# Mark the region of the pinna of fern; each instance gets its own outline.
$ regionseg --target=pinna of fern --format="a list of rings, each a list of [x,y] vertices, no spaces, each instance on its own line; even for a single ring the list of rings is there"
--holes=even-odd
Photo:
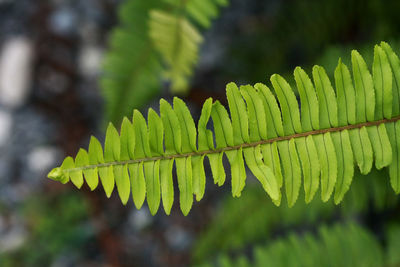
[[[106,134],[104,149],[95,137],[91,138],[88,151],[80,149],[75,158],[67,157],[60,167],[54,169],[48,174],[49,178],[65,183],[71,180],[76,187],[80,188],[85,180],[93,191],[98,185],[99,177],[107,196],[111,196],[115,183],[122,203],[126,204],[131,193],[136,208],[141,208],[146,197],[151,214],[157,213],[161,200],[165,211],[169,215],[174,200],[173,167],[175,162],[181,210],[186,216],[192,207],[194,193],[197,201],[201,200],[205,191],[204,157],[208,158],[215,184],[224,185],[226,175],[222,161],[225,154],[230,164],[232,195],[239,198],[246,182],[246,164],[275,204],[280,205],[281,189],[284,184],[288,205],[292,206],[297,200],[302,180],[307,204],[311,201],[320,187],[322,200],[327,201],[333,193],[335,204],[339,203],[350,187],[356,164],[363,175],[369,173],[374,164],[377,169],[388,168],[392,187],[396,193],[400,193],[400,164],[399,160],[400,142],[400,60],[387,43],[383,42],[375,46],[372,75],[360,54],[356,50],[351,53],[352,75],[346,65],[340,60],[334,74],[336,91],[323,67],[313,66],[312,79],[298,66],[293,73],[300,98],[300,106],[290,84],[282,77],[275,74],[270,78],[275,94],[264,84],[248,85],[237,87],[233,82],[227,85],[226,90],[230,114],[221,103],[210,98],[205,101],[197,127],[185,103],[175,96],[172,107],[165,99],[160,99],[160,117],[152,108],[148,110],[147,121],[138,110],[134,110],[132,122],[124,117],[120,134],[110,122]],[[206,127],[211,117],[214,131]]]

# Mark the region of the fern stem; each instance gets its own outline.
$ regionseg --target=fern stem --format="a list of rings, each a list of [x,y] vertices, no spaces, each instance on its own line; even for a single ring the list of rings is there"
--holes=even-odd
[[[383,123],[387,123],[394,122],[400,120],[400,116],[397,116],[390,119],[383,119],[375,121],[371,121],[367,122],[350,125],[343,126],[310,131],[301,133],[298,133],[286,136],[282,136],[265,140],[255,142],[245,143],[239,145],[229,146],[217,149],[178,154],[173,154],[154,157],[149,157],[136,159],[117,162],[113,162],[103,163],[93,165],[89,165],[81,167],[68,169],[64,169],[65,172],[70,172],[99,167],[106,167],[118,165],[132,164],[135,163],[151,161],[172,159],[179,158],[183,158],[191,156],[200,156],[210,154],[216,154],[227,151],[237,150],[241,148],[255,147],[259,145],[266,144],[270,144],[276,142],[282,141],[289,140],[293,138],[306,137],[311,135],[315,135],[322,134],[330,132],[339,132],[345,130],[357,129],[362,127],[377,126]]]

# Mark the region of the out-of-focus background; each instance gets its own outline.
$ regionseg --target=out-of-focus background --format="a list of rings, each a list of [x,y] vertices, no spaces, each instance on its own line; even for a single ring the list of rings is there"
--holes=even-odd
[[[341,205],[322,204],[318,197],[307,207],[302,199],[290,210],[284,202],[280,208],[274,206],[254,179],[249,179],[240,199],[232,199],[229,182],[220,188],[213,184],[208,169],[206,191],[203,201],[195,203],[188,217],[182,216],[176,199],[170,217],[161,210],[153,218],[145,205],[141,210],[136,210],[131,200],[123,207],[115,191],[108,200],[101,186],[92,193],[85,184],[82,190],[77,190],[71,183],[64,185],[46,178],[47,171],[59,164],[66,155],[75,155],[80,147],[87,147],[91,134],[103,141],[106,123],[111,120],[117,126],[123,115],[131,116],[131,108],[136,107],[145,112],[148,107],[156,107],[160,98],[172,99],[171,82],[164,81],[169,74],[162,71],[151,55],[137,62],[137,54],[154,53],[141,51],[148,45],[139,43],[146,39],[147,28],[143,26],[143,18],[152,7],[168,10],[165,6],[157,7],[157,1],[137,0],[0,0],[0,266],[185,266],[193,264],[216,264],[220,266],[244,266],[248,263],[263,266],[294,266],[289,258],[308,245],[324,241],[329,249],[336,242],[342,246],[351,235],[361,235],[347,251],[334,250],[336,254],[323,254],[325,258],[342,259],[340,252],[358,251],[367,264],[356,266],[399,266],[400,236],[400,204],[389,184],[385,170],[366,176],[355,175],[353,185]],[[291,0],[230,0],[227,6],[219,7],[208,28],[196,26],[204,39],[200,47],[198,61],[193,67],[193,75],[186,80],[184,97],[196,120],[203,101],[209,96],[224,102],[225,83],[232,81],[242,84],[268,81],[270,74],[279,73],[289,78],[295,66],[301,65],[308,71],[313,64],[323,65],[331,75],[340,56],[348,64],[351,49],[357,48],[370,64],[373,53],[373,45],[385,39],[399,53],[400,1],[360,0],[299,1]],[[311,258],[317,255],[318,245],[309,247],[315,254],[299,253],[296,257]],[[269,264],[266,254],[277,264]],[[329,235],[331,227],[338,234]]]

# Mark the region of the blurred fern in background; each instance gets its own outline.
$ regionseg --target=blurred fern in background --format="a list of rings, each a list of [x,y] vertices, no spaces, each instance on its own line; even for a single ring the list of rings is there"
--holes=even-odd
[[[135,108],[140,108],[147,104],[154,96],[160,93],[163,80],[169,82],[172,93],[184,94],[188,89],[189,81],[198,58],[199,47],[202,43],[203,39],[198,27],[207,28],[211,25],[211,20],[217,16],[219,7],[228,5],[227,0],[190,0],[186,1],[176,0],[150,1],[132,0],[126,0],[119,8],[119,25],[111,32],[109,48],[103,64],[103,75],[100,82],[103,94],[105,96],[107,120],[119,124],[124,115],[131,115],[131,111]]]

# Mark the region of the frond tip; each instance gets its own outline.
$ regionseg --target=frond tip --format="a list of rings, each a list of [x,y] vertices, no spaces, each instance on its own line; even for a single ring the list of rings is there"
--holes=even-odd
[[[246,164],[276,205],[281,203],[281,188],[284,184],[289,207],[295,204],[303,180],[306,203],[310,202],[320,187],[322,201],[328,201],[333,193],[335,204],[340,203],[351,184],[356,164],[363,175],[369,173],[374,163],[377,169],[388,168],[392,187],[396,193],[400,193],[400,87],[400,60],[387,43],[382,42],[379,46],[375,46],[372,75],[361,56],[357,51],[352,51],[352,65],[354,84],[348,67],[340,59],[334,74],[335,89],[323,68],[317,65],[312,69],[312,80],[299,66],[294,70],[295,81],[300,97],[299,103],[289,83],[276,73],[270,77],[275,94],[264,84],[249,85],[237,87],[235,83],[229,83],[226,88],[230,114],[220,102],[209,99],[204,103],[197,127],[185,103],[175,96],[172,107],[165,99],[160,99],[160,115],[150,108],[146,119],[137,109],[133,113],[133,120],[123,119],[120,134],[110,122],[107,129],[104,149],[95,137],[91,138],[88,152],[82,148],[74,159],[68,156],[60,167],[53,169],[48,175],[50,179],[66,183],[70,180],[79,189],[85,179],[92,191],[96,188],[100,180],[108,198],[116,185],[122,203],[126,204],[131,193],[136,207],[141,208],[146,197],[151,214],[157,213],[161,200],[165,211],[169,215],[174,198],[173,166],[175,162],[181,211],[187,215],[193,204],[193,194],[198,202],[203,198],[205,187],[204,158],[208,157],[215,184],[224,185],[226,175],[222,160],[225,154],[230,164],[232,194],[239,198],[246,182]],[[211,117],[214,131],[206,128]]]

